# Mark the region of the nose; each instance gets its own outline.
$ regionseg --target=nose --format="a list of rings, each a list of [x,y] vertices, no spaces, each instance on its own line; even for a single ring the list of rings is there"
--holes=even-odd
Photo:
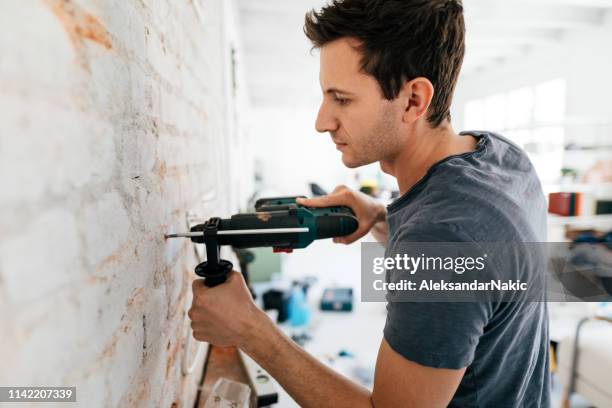
[[[321,104],[318,113],[315,125],[316,130],[321,133],[328,132],[335,132],[338,128],[338,121],[329,108],[325,100]]]

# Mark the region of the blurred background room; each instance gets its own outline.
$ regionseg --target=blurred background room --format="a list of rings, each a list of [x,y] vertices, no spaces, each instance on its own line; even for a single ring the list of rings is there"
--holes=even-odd
[[[604,235],[612,230],[612,2],[605,0],[464,1],[466,19],[466,55],[452,107],[452,124],[456,130],[494,130],[521,146],[534,164],[549,202],[549,242],[571,241],[582,234]],[[375,164],[352,170],[343,168],[328,135],[317,134],[313,129],[321,90],[317,82],[317,59],[307,53],[311,46],[296,27],[301,27],[304,7],[316,7],[320,2],[239,2],[244,35],[244,55],[251,104],[248,141],[258,146],[253,149],[259,185],[274,194],[296,194],[296,186],[303,189],[298,193],[312,194],[306,186],[314,182],[328,192],[339,184],[367,191],[387,202],[397,195],[396,183]],[[612,406],[612,382],[606,374],[612,368],[612,324],[601,320],[582,319],[601,314],[610,316],[610,303],[550,303],[554,406],[560,406],[572,379],[573,342],[580,321],[579,359],[574,370],[576,394],[571,398],[572,406]],[[354,273],[359,266],[350,261],[358,256],[358,248],[330,248],[332,243],[315,243],[311,251],[282,256],[283,274],[298,280],[305,276],[315,276],[323,287],[336,286],[354,288],[358,299],[359,277]],[[342,349],[351,349],[361,361],[354,372],[357,373],[374,360],[374,352],[383,323],[381,306],[356,302],[355,310],[342,319],[343,333],[354,330],[361,335],[338,335],[344,342],[327,343],[328,337],[338,338],[333,329],[326,330],[327,317],[321,317],[316,336],[326,338],[325,344],[339,343],[325,351],[330,355]],[[300,154],[268,154],[272,145],[278,152],[300,152]],[[578,202],[570,212],[569,204],[563,209],[563,200]]]

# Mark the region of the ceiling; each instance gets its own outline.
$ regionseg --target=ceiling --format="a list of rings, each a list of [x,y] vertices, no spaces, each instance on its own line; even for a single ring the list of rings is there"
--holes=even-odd
[[[327,2],[323,0],[238,0],[239,18],[243,41],[243,57],[251,101],[254,106],[315,106],[320,101],[320,91],[318,83],[318,57],[316,51],[310,52],[311,45],[302,32],[305,12],[313,8],[318,9]],[[612,0],[464,0],[466,27],[466,55],[461,74],[466,75],[476,74],[481,70],[494,67],[505,62],[560,43],[567,33],[603,24],[606,10],[612,9]]]

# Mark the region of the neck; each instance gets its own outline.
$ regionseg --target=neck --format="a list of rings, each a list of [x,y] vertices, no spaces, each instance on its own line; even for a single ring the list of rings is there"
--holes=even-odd
[[[475,138],[462,136],[456,134],[448,121],[434,129],[430,128],[424,121],[415,126],[411,133],[406,139],[402,149],[393,157],[380,161],[381,168],[384,172],[394,176],[397,180],[401,196],[405,193],[419,181],[435,163],[449,156],[474,151],[476,144]]]

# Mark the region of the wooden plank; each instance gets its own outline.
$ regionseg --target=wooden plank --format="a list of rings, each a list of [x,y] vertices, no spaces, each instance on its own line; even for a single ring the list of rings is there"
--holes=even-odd
[[[200,389],[200,396],[197,407],[203,408],[208,397],[211,393],[214,386],[217,380],[222,377],[227,379],[249,385],[251,389],[251,399],[250,408],[257,408],[257,401],[255,393],[250,383],[238,351],[235,347],[227,347],[211,346],[204,370],[204,379]]]

